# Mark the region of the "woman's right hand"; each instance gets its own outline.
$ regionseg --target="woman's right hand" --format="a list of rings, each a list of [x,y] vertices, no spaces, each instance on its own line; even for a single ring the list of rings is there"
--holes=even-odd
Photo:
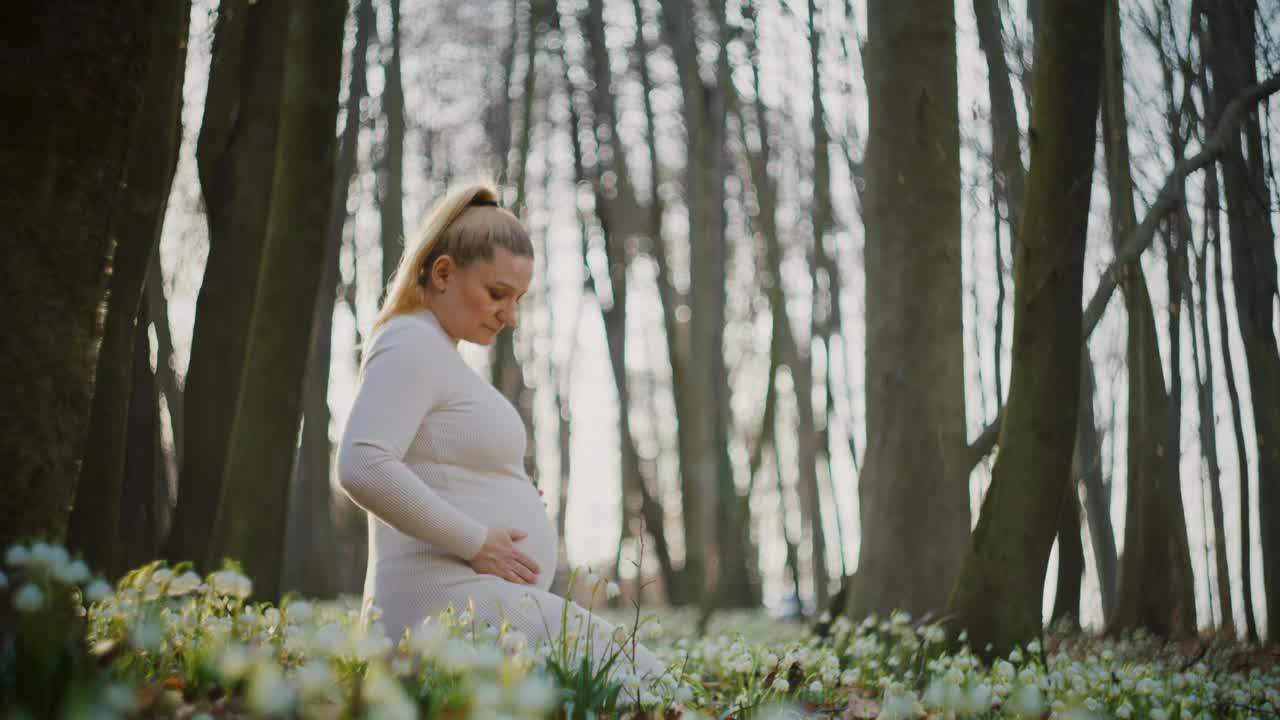
[[[524,553],[515,548],[513,543],[527,537],[527,533],[517,529],[498,526],[489,528],[485,541],[480,549],[468,562],[477,573],[493,575],[518,584],[534,584],[540,571],[538,564]]]

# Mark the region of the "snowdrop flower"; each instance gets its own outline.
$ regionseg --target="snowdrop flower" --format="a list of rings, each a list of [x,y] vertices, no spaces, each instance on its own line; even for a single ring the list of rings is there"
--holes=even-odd
[[[818,694],[822,692],[824,688],[822,682],[818,680],[813,680],[815,681],[811,682],[808,688],[809,692],[816,694]]]
[[[619,585],[613,581],[609,581],[606,586],[606,596],[610,599],[617,598],[621,593]]]
[[[521,632],[513,630],[508,630],[503,639],[503,647],[508,650],[515,651],[519,650],[527,645],[527,637]]]
[[[80,560],[76,560],[67,563],[63,563],[52,569],[51,573],[55,579],[66,584],[78,584],[86,580],[90,577],[90,572],[86,564]]]
[[[229,683],[237,680],[244,676],[249,669],[251,659],[244,646],[237,643],[232,643],[223,650],[218,661],[218,668],[224,680]]]
[[[198,589],[201,583],[200,577],[194,572],[188,571],[172,579],[168,586],[167,594],[172,597],[180,596]]]
[[[164,633],[162,628],[155,622],[151,620],[143,620],[133,626],[130,632],[130,644],[139,649],[151,653],[161,650],[164,646]]]
[[[786,678],[777,678],[771,687],[781,693],[787,693],[790,689],[790,684]]]
[[[31,554],[29,550],[25,545],[18,543],[8,548],[6,552],[5,559],[6,564],[15,567],[21,567],[31,562]]]
[[[516,704],[528,714],[538,716],[546,714],[552,707],[556,699],[554,687],[550,680],[534,675],[527,675],[513,690],[513,698]]]
[[[600,576],[593,572],[588,572],[585,581],[586,585],[594,592],[602,580]]]
[[[44,604],[44,593],[35,584],[27,583],[15,593],[12,599],[13,606],[18,610],[24,612],[33,612],[42,608]]]
[[[267,715],[277,715],[286,713],[294,703],[294,691],[285,678],[279,666],[273,661],[258,662],[250,679],[246,697],[247,704],[254,714]]]
[[[313,609],[312,605],[308,602],[299,600],[290,603],[286,609],[286,614],[289,620],[293,622],[303,623],[312,617]]]

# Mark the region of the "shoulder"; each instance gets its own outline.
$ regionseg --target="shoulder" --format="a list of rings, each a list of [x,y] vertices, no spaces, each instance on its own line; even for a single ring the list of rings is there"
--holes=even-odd
[[[392,318],[376,331],[366,352],[366,365],[382,356],[403,356],[407,354],[415,356],[446,356],[457,351],[440,328],[429,319],[418,313],[405,313]]]

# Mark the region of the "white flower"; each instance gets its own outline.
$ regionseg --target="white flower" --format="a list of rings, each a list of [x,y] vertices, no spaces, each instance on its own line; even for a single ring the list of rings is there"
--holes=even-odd
[[[87,602],[91,604],[99,602],[108,597],[112,592],[111,587],[108,583],[101,579],[96,579],[84,589],[84,597]]]
[[[239,679],[249,670],[251,658],[243,645],[232,643],[225,648],[219,657],[218,668],[224,680],[229,683]]]
[[[17,610],[24,612],[33,612],[42,608],[44,604],[44,594],[39,587],[31,583],[27,583],[19,590],[14,595],[12,599],[13,605]]]
[[[606,594],[609,599],[613,599],[619,596],[621,592],[619,585],[613,581],[609,581],[606,586]]]
[[[31,555],[29,549],[24,545],[19,543],[12,546],[6,551],[5,560],[6,564],[16,567],[24,566],[31,561]]]
[[[1019,718],[1040,718],[1044,710],[1044,704],[1039,687],[1034,684],[1025,684],[1015,691],[1004,705],[1005,712]]]
[[[246,699],[249,707],[255,714],[266,715],[285,714],[294,702],[293,690],[285,678],[279,666],[273,661],[258,662],[250,679]]]
[[[589,588],[590,588],[594,591],[602,580],[601,577],[593,572],[589,572],[585,578],[585,582]]]
[[[299,600],[290,603],[286,609],[286,615],[290,621],[301,623],[306,621],[312,616],[313,608],[309,602]]]
[[[322,658],[314,658],[309,660],[297,669],[295,673],[302,693],[309,696],[321,694],[332,687],[334,680],[331,667],[327,661]]]
[[[79,584],[90,577],[90,573],[86,564],[81,559],[69,562],[60,564],[51,569],[51,573],[54,578],[59,581],[66,584]]]
[[[817,694],[823,692],[823,686],[822,682],[818,680],[813,680],[815,681],[811,682],[808,688],[809,692]]]
[[[155,622],[148,620],[143,620],[132,627],[130,634],[130,644],[139,649],[149,652],[155,652],[161,649],[164,643],[164,634],[162,628]]]
[[[198,589],[201,583],[200,577],[195,573],[191,571],[187,571],[172,579],[169,584],[167,591],[168,596],[180,596]]]
[[[779,692],[786,693],[790,690],[790,683],[784,678],[777,678],[773,684],[773,688]]]
[[[542,715],[549,711],[555,702],[555,688],[549,680],[535,675],[527,675],[513,690],[514,701],[529,715]]]

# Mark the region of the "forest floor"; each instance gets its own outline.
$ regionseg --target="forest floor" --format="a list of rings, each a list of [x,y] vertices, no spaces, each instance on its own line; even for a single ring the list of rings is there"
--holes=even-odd
[[[432,617],[401,638],[387,638],[380,624],[363,621],[357,597],[313,601],[289,595],[278,605],[250,601],[253,583],[232,565],[202,578],[184,566],[169,568],[159,562],[137,569],[111,587],[60,548],[38,543],[8,549],[0,579],[0,644],[0,715],[7,717],[179,718],[256,717],[393,718],[792,718],[1117,718],[1146,720],[1280,717],[1280,649],[1244,644],[1218,633],[1172,643],[1140,631],[1110,638],[1059,627],[989,663],[949,645],[943,629],[897,612],[888,618],[834,619],[821,637],[807,625],[756,611],[717,611],[699,633],[697,610],[601,611],[619,624],[615,637],[595,639],[616,654],[641,641],[663,660],[669,671],[655,682],[601,663],[572,628],[545,640],[530,639],[504,624],[496,628],[476,621],[472,608],[451,609]],[[587,605],[602,607],[618,588],[587,574]]]

